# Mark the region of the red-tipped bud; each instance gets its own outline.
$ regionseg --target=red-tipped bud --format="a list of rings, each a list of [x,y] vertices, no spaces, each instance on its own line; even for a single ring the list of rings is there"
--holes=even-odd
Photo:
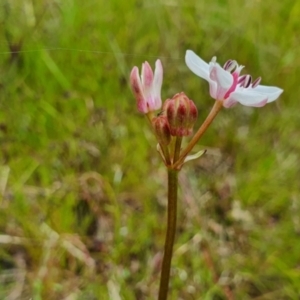
[[[167,117],[169,123],[171,135],[176,136],[187,136],[192,133],[193,127],[198,115],[197,109],[193,101],[191,100],[182,92],[177,94],[171,99],[166,100],[164,104],[163,109]]]
[[[162,145],[166,146],[170,143],[171,139],[170,129],[168,121],[166,116],[162,115],[152,119],[152,123],[154,130],[155,133],[159,143]]]

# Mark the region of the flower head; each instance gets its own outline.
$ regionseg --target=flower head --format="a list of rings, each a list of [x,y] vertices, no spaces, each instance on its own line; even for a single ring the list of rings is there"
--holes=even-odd
[[[154,74],[148,62],[142,63],[141,77],[139,74],[139,69],[135,66],[132,70],[130,76],[130,80],[131,88],[136,99],[137,103],[137,107],[140,112],[146,114],[152,111],[160,109],[162,105],[161,96],[161,89],[163,77],[163,70],[162,65],[160,60],[158,59],[155,64],[155,70]]]
[[[209,64],[204,61],[191,50],[187,50],[185,58],[186,63],[192,72],[209,82],[211,97],[219,101],[223,101],[223,106],[227,108],[232,106],[239,102],[240,103],[246,106],[260,107],[277,99],[283,91],[282,89],[272,86],[259,85],[261,79],[260,77],[253,81],[251,75],[244,75],[240,76],[240,73],[244,66],[239,66],[235,60],[228,60],[222,68],[216,61],[214,56]]]

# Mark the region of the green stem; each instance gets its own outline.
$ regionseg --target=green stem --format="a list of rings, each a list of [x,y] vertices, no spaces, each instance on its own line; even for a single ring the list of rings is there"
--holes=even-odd
[[[166,164],[169,166],[171,164],[171,160],[170,156],[169,149],[167,146],[160,144],[160,149],[161,147],[165,160]]]
[[[176,230],[177,205],[178,176],[178,170],[168,169],[168,211],[167,226],[167,230],[165,242],[164,255],[162,265],[161,275],[160,282],[159,295],[158,300],[167,300],[170,274],[172,256]]]
[[[182,137],[178,136],[176,138],[175,148],[173,162],[175,163],[178,159],[180,155],[181,145],[182,141]]]

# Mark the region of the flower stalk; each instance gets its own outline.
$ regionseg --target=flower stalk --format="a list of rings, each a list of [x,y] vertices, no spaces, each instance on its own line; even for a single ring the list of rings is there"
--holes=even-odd
[[[182,137],[180,136],[178,136],[176,137],[175,148],[173,162],[176,162],[178,159],[180,155],[181,145],[182,141]]]
[[[178,171],[173,169],[168,169],[168,198],[167,221],[167,229],[165,241],[163,262],[162,263],[161,276],[160,283],[158,300],[166,300],[168,295],[169,282],[171,265],[172,256],[176,230],[177,208],[177,203],[178,181]]]
[[[214,105],[211,110],[209,114],[203,123],[193,137],[181,154],[177,161],[174,163],[173,168],[180,168],[182,165],[186,156],[187,156],[199,140],[205,132],[216,116],[221,109],[223,105],[221,101],[215,101]]]

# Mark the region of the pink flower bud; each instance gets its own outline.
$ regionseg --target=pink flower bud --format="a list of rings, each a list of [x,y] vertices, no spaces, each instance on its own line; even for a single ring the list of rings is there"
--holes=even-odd
[[[170,143],[171,139],[170,129],[167,117],[165,115],[161,115],[152,119],[152,123],[154,130],[155,133],[159,143],[166,146]]]
[[[176,136],[187,136],[192,133],[193,127],[198,115],[197,109],[193,101],[191,100],[182,92],[177,94],[171,99],[166,100],[164,104],[163,109],[167,117],[169,123],[171,135]]]
[[[163,78],[163,68],[160,60],[158,59],[155,64],[155,68],[154,75],[151,67],[148,62],[142,64],[141,76],[139,75],[139,71],[138,67],[134,67],[131,72],[130,77],[130,85],[137,102],[137,107],[140,112],[146,114],[152,111],[160,109],[162,104],[161,97],[161,89]]]

